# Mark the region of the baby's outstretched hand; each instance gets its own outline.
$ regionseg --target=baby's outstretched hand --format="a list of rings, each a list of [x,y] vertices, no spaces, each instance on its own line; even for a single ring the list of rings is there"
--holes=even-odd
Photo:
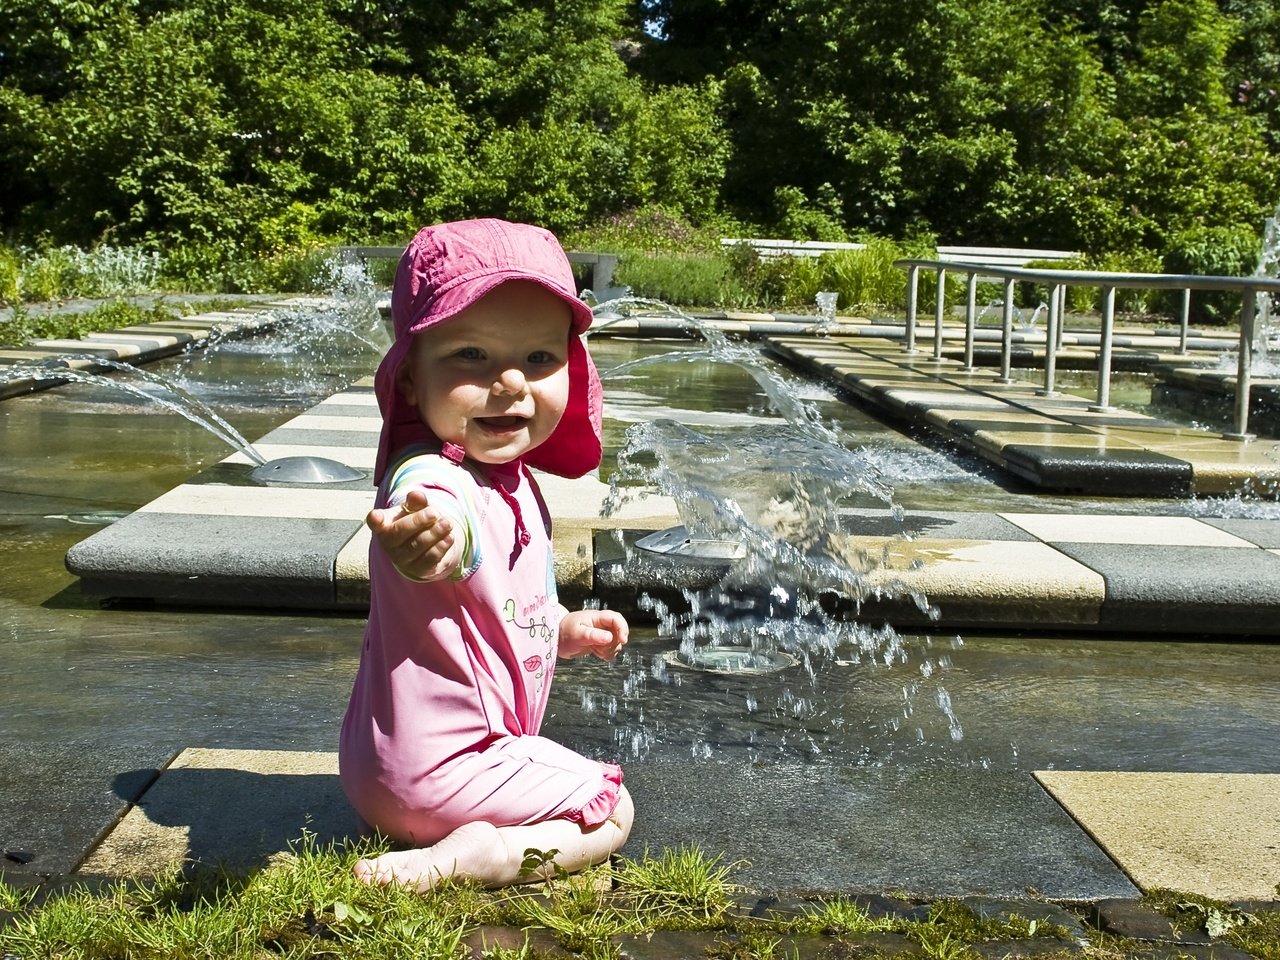
[[[590,653],[603,660],[612,660],[627,642],[629,628],[626,621],[617,611],[594,609],[588,609],[567,613],[561,621],[559,632],[559,653],[561,657],[571,658]]]
[[[439,514],[429,506],[426,491],[415,489],[409,492],[402,505],[370,510],[366,520],[374,539],[404,577],[417,581],[431,581],[441,579],[452,573],[458,566],[459,556],[449,519]]]

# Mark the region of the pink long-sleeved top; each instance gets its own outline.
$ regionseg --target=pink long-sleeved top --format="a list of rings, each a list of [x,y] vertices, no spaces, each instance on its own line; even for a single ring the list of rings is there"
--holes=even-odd
[[[617,806],[622,773],[618,766],[594,761],[538,734],[555,668],[559,623],[566,610],[556,599],[548,514],[532,475],[522,465],[482,466],[419,450],[408,452],[386,476],[378,497],[378,506],[400,504],[410,488],[425,487],[432,508],[449,517],[463,542],[463,561],[451,579],[420,583],[402,576],[375,542],[370,549],[371,606],[357,675],[342,728],[339,756],[341,781],[350,802],[365,822],[395,840],[418,846],[434,843],[464,823],[480,820],[503,826],[566,818],[590,828],[604,822]]]

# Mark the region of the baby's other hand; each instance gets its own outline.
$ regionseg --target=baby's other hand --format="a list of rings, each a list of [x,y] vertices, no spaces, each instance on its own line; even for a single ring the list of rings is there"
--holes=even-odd
[[[559,632],[559,652],[562,657],[571,658],[590,653],[605,661],[613,660],[628,640],[628,624],[621,614],[610,610],[588,609],[567,613],[561,621]]]
[[[403,576],[414,581],[434,581],[450,575],[458,566],[460,549],[456,545],[450,520],[429,507],[427,493],[419,488],[409,492],[402,505],[370,510],[366,520],[374,539]]]

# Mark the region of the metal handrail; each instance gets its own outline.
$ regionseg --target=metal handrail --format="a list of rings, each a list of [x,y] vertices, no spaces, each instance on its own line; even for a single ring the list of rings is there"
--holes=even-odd
[[[1001,266],[965,261],[911,258],[893,261],[895,267],[908,269],[906,344],[909,352],[914,352],[920,269],[934,269],[937,279],[933,357],[941,360],[946,272],[953,271],[967,274],[965,369],[971,369],[976,306],[975,286],[978,278],[1004,281],[1005,292],[1001,334],[1001,382],[1010,382],[1012,339],[1012,285],[1019,280],[1045,283],[1051,286],[1046,337],[1045,383],[1039,394],[1055,395],[1056,355],[1061,346],[1067,286],[1099,287],[1102,291],[1103,308],[1098,357],[1098,389],[1096,403],[1088,408],[1094,412],[1111,412],[1109,401],[1116,290],[1123,288],[1183,290],[1179,352],[1186,353],[1191,290],[1232,291],[1243,293],[1235,394],[1234,430],[1223,437],[1239,440],[1253,439],[1247,431],[1250,399],[1252,356],[1258,293],[1280,294],[1280,279],[1254,276],[1242,277],[1132,273]]]

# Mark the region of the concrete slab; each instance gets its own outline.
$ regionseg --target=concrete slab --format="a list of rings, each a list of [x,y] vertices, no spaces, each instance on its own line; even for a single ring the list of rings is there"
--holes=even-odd
[[[1055,543],[1054,548],[1102,575],[1107,585],[1100,624],[1158,632],[1205,632],[1218,635],[1243,634],[1270,637],[1280,635],[1280,555],[1255,548],[1188,546],[1155,543],[1136,550],[1129,544],[1087,543]]]
[[[978,895],[1083,899],[1131,896],[1137,893],[1128,880],[1026,773],[998,774],[967,770],[856,769],[731,762],[689,762],[642,766],[626,781],[638,808],[636,827],[623,853],[632,857],[689,843],[723,855],[735,881],[760,890],[878,892],[888,889],[927,896]],[[357,825],[337,782],[335,754],[190,748],[179,754],[82,865],[82,873],[127,877],[148,877],[188,862],[244,868],[263,865],[309,830],[321,844],[356,835]]]
[[[889,537],[1000,541],[1026,541],[1035,539],[1029,532],[997,514],[945,511],[910,511],[900,520],[882,510],[866,508],[845,508],[840,511],[843,529],[848,533],[860,535]]]
[[[269,516],[225,516],[139,511],[105,529],[109,536],[96,535],[78,543],[65,556],[68,570],[81,578],[85,593],[107,596],[148,597],[162,601],[284,608],[330,609],[335,606],[334,559],[363,521]]]
[[[311,435],[318,433],[333,434],[371,434],[373,438],[361,437],[358,442],[363,443],[372,442],[376,444],[382,425],[376,411],[371,413],[363,408],[355,408],[358,412],[354,415],[334,412],[332,408],[322,413],[308,412],[290,421],[288,428],[279,428],[268,435],[277,442],[288,442],[296,434],[306,434],[300,442],[316,442]]]
[[[1058,514],[1006,513],[999,515],[1019,528],[1046,542],[1101,543],[1147,545],[1159,544],[1189,546],[1244,547],[1254,546],[1249,541],[1233,535],[1220,525],[1223,521],[1215,522],[1189,517],[1163,517],[1093,514],[1086,516]]]
[[[273,486],[244,487],[207,484],[182,484],[139,508],[136,514],[210,515],[224,517],[267,517],[363,521],[374,501],[374,489],[354,490],[312,486],[295,487]]]
[[[1201,522],[1225,531],[1232,535],[1261,547],[1271,549],[1280,548],[1280,524],[1270,520],[1217,518],[1206,518]]]
[[[153,337],[149,338],[124,336],[108,333],[106,334],[87,334],[82,340],[91,346],[104,345],[116,350],[121,358],[151,359],[180,352],[182,348],[175,338],[167,337]]]
[[[1223,900],[1274,899],[1280,878],[1280,774],[1094,772],[1090,771],[1037,771],[1034,776],[1142,889],[1169,888]]]
[[[996,773],[963,769],[827,768],[818,765],[691,762],[647,765],[626,780],[639,811],[626,854],[693,843],[708,851],[724,852],[726,863],[739,862],[734,878],[751,887],[780,891],[901,892],[923,896],[985,895],[1024,897],[1033,891],[1044,897],[1085,900],[1136,895],[1133,885],[1025,773]]]
[[[1106,593],[1104,579],[1098,573],[1042,543],[922,538],[910,541],[855,536],[852,541],[856,549],[885,564],[867,574],[871,584],[920,593],[936,606],[949,626],[977,622],[988,626],[1024,624],[1034,622],[1076,626],[1097,624]],[[894,622],[910,622],[910,608],[905,602],[894,607]],[[855,569],[869,565],[852,556],[849,560]],[[882,613],[885,605],[877,603],[870,608]],[[914,620],[929,622],[921,612]]]
[[[1036,386],[1024,380],[1002,385],[991,371],[961,368],[955,360],[935,360],[920,352],[908,353],[899,341],[847,338],[819,341],[786,336],[766,338],[767,347],[795,366],[837,379],[846,390],[968,448],[993,463],[1042,488],[1127,496],[1176,496],[1238,492],[1259,481],[1280,482],[1280,443],[1271,440],[1239,445],[1211,431],[1195,431],[1125,410],[1090,411],[1091,401],[1067,394],[1040,397]],[[1003,411],[996,420],[1004,429],[995,429],[987,416],[957,416],[953,412],[968,409],[979,395]],[[847,350],[849,358],[842,361],[832,350]]]
[[[10,854],[0,858],[0,872],[8,878],[19,875],[43,876],[65,874],[75,870],[89,848],[96,844],[156,778],[160,769],[170,761],[173,753],[116,736],[113,741],[87,744],[83,741],[31,744],[10,736],[0,741],[0,763],[7,788],[0,792],[0,849]]]
[[[337,756],[333,753],[185,748],[80,866],[80,873],[127,878],[152,877],[189,862],[242,869],[265,865],[274,854],[283,853],[307,831],[322,845],[358,834],[357,820],[346,801],[337,776]]]
[[[1017,443],[1004,445],[999,452],[1005,466],[1012,472],[1043,489],[1088,493],[1093,492],[1110,496],[1181,497],[1194,493],[1192,464],[1142,449],[1121,449],[1113,442],[1104,441],[1099,448],[1091,450],[1060,445],[1032,446]]]

